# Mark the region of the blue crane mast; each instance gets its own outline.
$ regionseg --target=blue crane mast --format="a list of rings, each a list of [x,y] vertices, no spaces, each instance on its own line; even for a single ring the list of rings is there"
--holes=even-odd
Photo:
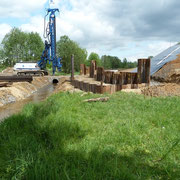
[[[37,62],[37,63],[41,70],[45,70],[46,68],[47,61],[49,61],[49,65],[52,61],[53,72],[53,76],[55,74],[56,70],[57,67],[58,71],[61,71],[62,64],[61,63],[61,58],[56,56],[56,18],[55,13],[60,11],[56,8],[49,8],[48,7],[46,16],[44,18],[44,38],[48,40],[45,40],[45,48],[41,56],[41,60]],[[47,23],[47,27],[45,27],[46,25],[46,18],[49,14],[49,22]]]

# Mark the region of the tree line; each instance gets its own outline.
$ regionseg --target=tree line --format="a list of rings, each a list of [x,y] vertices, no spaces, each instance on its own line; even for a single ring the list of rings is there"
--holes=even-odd
[[[13,65],[17,62],[22,61],[32,61],[36,62],[41,59],[40,58],[44,48],[44,44],[39,34],[37,33],[31,32],[29,33],[21,31],[19,28],[13,28],[10,32],[6,34],[1,43],[0,50],[0,60],[4,59],[3,60],[5,65]],[[104,55],[100,58],[98,54],[94,52],[90,53],[89,58],[88,55],[87,50],[83,48],[76,42],[70,39],[68,36],[65,35],[60,37],[60,39],[57,43],[57,56],[62,58],[62,69],[65,73],[69,73],[71,69],[71,55],[74,54],[75,58],[75,71],[79,71],[80,69],[80,64],[84,64],[89,65],[91,60],[96,60],[98,65],[98,66],[102,66],[106,69],[115,69],[128,68],[132,68],[137,66],[137,63],[132,62],[128,62],[126,58],[122,61],[117,57],[110,56]]]
[[[41,38],[38,33],[31,32],[31,33],[24,32],[17,28],[13,28],[10,32],[6,34],[1,43],[1,47],[0,52],[1,59],[5,59],[5,63],[12,65],[16,62],[21,61],[37,61],[40,57],[44,47],[44,44]]]

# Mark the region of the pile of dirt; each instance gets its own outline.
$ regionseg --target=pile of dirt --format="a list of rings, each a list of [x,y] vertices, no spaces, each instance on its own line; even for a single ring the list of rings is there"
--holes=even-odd
[[[65,81],[58,83],[58,84],[54,92],[55,93],[62,92],[66,92],[67,91],[71,93],[78,92],[83,92],[79,89],[75,88],[74,87],[71,83],[69,79],[66,79]]]
[[[153,79],[157,81],[171,83],[180,83],[180,56],[179,54],[177,59],[170,62],[166,64],[157,72],[152,76]]]
[[[180,84],[172,83],[163,83],[163,84],[155,86],[152,86],[141,89],[142,93],[143,94],[149,96],[180,96]]]
[[[37,91],[37,90],[45,85],[49,84],[50,82],[48,77],[34,77],[32,83],[25,82],[21,82],[13,83],[13,85],[9,87],[4,87],[0,88],[0,106],[14,102],[24,99],[28,97],[33,93]]]
[[[3,74],[12,74],[10,75],[14,74],[13,68],[11,67],[9,67],[2,71]]]

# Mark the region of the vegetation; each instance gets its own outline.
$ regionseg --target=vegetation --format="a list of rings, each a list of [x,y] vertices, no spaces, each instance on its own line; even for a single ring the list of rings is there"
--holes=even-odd
[[[74,65],[75,71],[80,71],[80,64],[84,64],[87,57],[87,53],[86,49],[82,49],[77,43],[73,41],[67,36],[62,36],[58,42],[57,43],[57,52],[58,56],[62,58],[62,68],[65,73],[70,73],[71,71],[71,56],[73,53],[75,58]]]
[[[101,66],[102,65],[101,60],[98,54],[93,52],[91,52],[89,56],[87,62],[86,60],[86,65],[89,66],[90,66],[90,62],[93,60],[96,60],[97,66]]]
[[[1,64],[0,65],[0,72],[1,72],[7,67]]]
[[[38,33],[32,33],[34,32],[29,33],[21,31],[19,28],[13,28],[10,32],[5,35],[1,44],[0,49],[0,60],[3,60],[5,66],[12,66],[18,61],[33,61],[37,62],[40,58],[44,48],[44,44],[41,38]],[[71,69],[71,55],[74,54],[75,58],[75,71],[79,72],[80,70],[80,64],[84,64],[84,63],[89,66],[91,60],[96,60],[98,66],[102,66],[106,69],[115,69],[128,68],[132,68],[137,66],[137,63],[128,62],[125,58],[121,63],[121,60],[117,57],[103,55],[100,60],[100,58],[98,54],[94,52],[91,52],[87,60],[87,51],[79,46],[78,43],[72,40],[67,36],[66,35],[61,37],[60,36],[60,40],[57,43],[57,56],[62,58],[62,71],[67,74],[70,73]],[[47,67],[52,69],[52,65],[49,66]]]
[[[60,93],[52,96],[46,101],[39,104],[30,104],[26,106],[20,114],[14,115],[0,124],[0,179],[90,179],[131,179],[135,180],[140,179],[179,179],[180,175],[180,137],[179,133],[180,129],[180,113],[179,109],[180,103],[180,98],[176,97],[156,98],[144,98],[144,96],[131,94],[125,94],[120,92],[110,96],[110,100],[105,103],[101,102],[93,103],[83,103],[84,99],[100,96],[90,94],[83,96],[79,94]]]
[[[57,70],[55,73],[55,76],[71,76],[71,73],[66,73],[62,71],[58,72]],[[79,75],[81,73],[79,72],[74,72],[74,75]],[[52,72],[52,70],[49,71]]]
[[[39,60],[43,50],[44,46],[43,42],[41,38],[38,33],[32,33],[34,32],[28,33],[24,32],[17,28],[13,28],[10,32],[5,35],[1,44],[1,53],[0,51],[1,58],[5,59],[5,63],[9,65],[13,65],[15,62],[20,61],[35,61]]]
[[[127,69],[128,68],[132,68],[137,67],[137,62],[128,62],[126,58],[122,59],[124,60],[122,61],[117,57],[111,56],[107,56],[105,55],[101,57],[102,64],[105,69],[119,69],[123,68]]]

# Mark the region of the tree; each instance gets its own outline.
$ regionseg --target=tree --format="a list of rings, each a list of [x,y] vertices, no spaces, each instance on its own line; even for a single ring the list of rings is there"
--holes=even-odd
[[[112,56],[107,56],[105,55],[101,57],[102,63],[105,69],[117,69],[121,67],[121,61],[118,57]]]
[[[34,33],[32,32],[28,34],[28,39],[27,44],[28,44],[27,48],[28,52],[28,59],[35,61],[40,60],[40,58],[44,48],[44,44],[41,38],[38,33]]]
[[[11,33],[6,34],[4,38],[3,39],[2,43],[5,56],[11,61],[16,61],[22,57],[24,53],[23,50],[23,49],[25,45],[26,37],[27,39],[26,35],[17,28],[13,28],[10,32]]]
[[[100,58],[98,54],[94,52],[91,52],[91,53],[88,58],[88,60],[86,64],[86,65],[90,66],[90,63],[92,60],[96,60],[97,65],[100,66],[102,65]]]
[[[113,69],[117,69],[121,67],[121,60],[117,57],[112,57],[111,60],[111,68]]]
[[[74,65],[75,71],[79,71],[80,69],[80,64],[84,64],[87,57],[87,53],[86,49],[82,49],[75,41],[71,40],[68,36],[64,35],[65,36],[61,36],[59,41],[57,43],[57,55],[62,58],[62,68],[65,73],[70,73],[71,71],[71,55],[74,54],[75,60]]]
[[[124,68],[128,68],[128,63],[126,58],[123,59],[123,63],[122,67]]]
[[[2,41],[2,48],[4,55],[10,64],[14,64],[13,63],[21,60],[23,61],[36,60],[36,61],[40,59],[41,54],[43,50],[43,42],[41,38],[38,33],[32,33],[34,32],[28,33],[24,32],[17,28],[13,28],[10,32],[6,34]]]
[[[112,65],[111,64],[110,56],[107,56],[105,55],[101,57],[102,64],[105,69],[111,69]]]
[[[108,56],[104,55],[101,57],[102,65],[103,65],[105,69],[117,69],[128,68],[132,68],[137,67],[137,62],[128,62],[126,58],[123,59],[123,62],[121,62],[121,61],[118,57],[112,56]]]

